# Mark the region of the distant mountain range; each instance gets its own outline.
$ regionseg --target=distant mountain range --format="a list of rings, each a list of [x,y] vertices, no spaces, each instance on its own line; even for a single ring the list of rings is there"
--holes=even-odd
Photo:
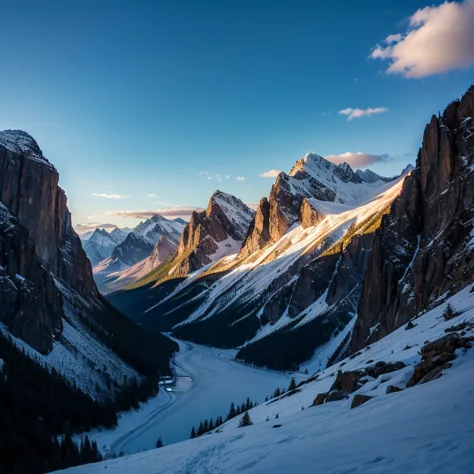
[[[168,257],[176,250],[180,235],[186,223],[185,221],[179,218],[170,221],[160,215],[156,215],[140,223],[134,229],[124,228],[126,229],[115,228],[111,232],[98,228],[89,236],[82,238],[84,249],[93,266],[94,278],[101,292],[105,294],[114,289],[120,288],[130,280],[121,277],[121,273],[140,263],[150,271],[159,263]],[[143,262],[149,258],[153,251],[154,255],[148,263]],[[168,243],[165,247],[162,242]]]

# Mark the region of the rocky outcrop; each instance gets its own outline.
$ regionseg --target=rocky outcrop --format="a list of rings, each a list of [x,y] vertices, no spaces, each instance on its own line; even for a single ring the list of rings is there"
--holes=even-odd
[[[352,400],[351,406],[351,410],[352,409],[356,408],[367,402],[373,398],[374,397],[362,394],[355,394]]]
[[[441,377],[443,371],[451,366],[451,361],[456,359],[456,349],[468,349],[472,347],[473,338],[460,336],[455,333],[451,333],[432,342],[425,345],[421,350],[422,360],[415,367],[414,374],[407,383],[407,388],[416,385],[425,383]]]
[[[240,199],[217,190],[210,198],[206,211],[200,212],[194,211],[188,224],[184,229],[179,242],[176,259],[175,275],[185,275],[223,257],[233,251],[237,252],[246,236],[254,216],[255,212],[243,203]]]
[[[28,230],[19,224],[15,216],[0,204],[0,321],[7,326],[13,335],[21,339],[40,352],[45,354],[51,350],[53,337],[59,335],[62,330],[62,301],[51,274],[43,267],[36,254]]]
[[[270,205],[268,200],[266,197],[261,199],[254,218],[250,225],[248,233],[241,250],[240,255],[244,258],[256,251],[266,246],[266,245],[270,240],[270,234],[269,230],[270,226]]]
[[[381,228],[375,234],[372,252],[368,264],[352,345],[354,351],[373,341],[378,340],[407,322],[436,301],[439,297],[461,289],[474,280],[474,248],[470,242],[474,221],[474,89],[472,86],[461,99],[450,104],[440,117],[433,116],[424,133],[422,146],[419,152],[416,167],[406,179],[401,196],[393,202],[389,215],[383,216]]]
[[[268,200],[261,200],[255,218],[259,220],[258,224],[252,224],[250,232],[242,248],[241,256],[246,256],[280,239],[291,225],[303,218],[308,226],[308,214],[309,208],[304,203],[305,199],[313,198],[322,201],[330,201],[345,202],[348,198],[344,190],[344,183],[364,184],[360,178],[346,162],[337,166],[314,153],[309,153],[295,164],[289,174],[281,172],[272,187]]]
[[[79,238],[72,228],[70,213],[66,206],[67,197],[58,184],[59,176],[56,170],[43,156],[40,149],[34,139],[24,132],[18,131],[0,132],[0,200],[18,220],[19,224],[28,229],[30,238],[35,244],[35,250],[41,263],[51,272],[59,278],[68,282],[72,288],[84,294],[96,295],[96,290],[92,276],[91,266],[84,252]]]
[[[311,200],[307,199],[304,199],[300,209],[300,215],[299,220],[304,229],[310,227],[317,225],[324,217],[311,205]]]

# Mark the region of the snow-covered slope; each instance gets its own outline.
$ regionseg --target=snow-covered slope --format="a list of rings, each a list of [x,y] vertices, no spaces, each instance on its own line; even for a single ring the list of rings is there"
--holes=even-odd
[[[102,262],[94,268],[94,275],[100,291],[104,294],[119,290],[145,277],[151,272],[172,257],[177,249],[179,242],[179,235],[165,233],[160,238],[151,252],[147,257],[132,266],[129,266],[121,262],[119,258],[114,259],[114,255]]]
[[[71,474],[125,473],[152,474],[163,471],[176,473],[237,472],[268,474],[278,472],[290,472],[298,474],[318,472],[331,473],[379,473],[398,474],[403,472],[448,474],[471,472],[474,459],[472,452],[474,423],[472,379],[474,375],[474,349],[456,349],[455,358],[441,372],[441,377],[407,388],[407,383],[419,368],[420,350],[429,343],[454,334],[467,338],[474,336],[474,291],[469,287],[414,320],[411,327],[403,327],[351,357],[311,377],[294,391],[260,404],[249,411],[252,426],[238,428],[239,418],[234,418],[211,434],[156,450],[67,470]],[[338,370],[352,373],[360,381],[346,398],[312,406],[318,394],[328,392],[336,381]],[[446,321],[443,316],[449,302],[458,312],[458,316]],[[355,399],[362,396],[370,397],[361,405],[351,409]],[[361,371],[378,366],[377,376],[364,375]],[[382,363],[398,363],[390,368]]]
[[[126,239],[128,233],[117,228],[109,233],[107,230],[98,228],[93,233],[86,241],[83,241],[83,247],[92,265],[94,266],[111,255],[114,249]]]
[[[135,236],[143,238],[154,246],[158,241],[162,235],[167,234],[173,236],[177,234],[180,235],[185,225],[184,221],[180,219],[169,220],[158,214],[139,224],[133,229],[133,233]]]

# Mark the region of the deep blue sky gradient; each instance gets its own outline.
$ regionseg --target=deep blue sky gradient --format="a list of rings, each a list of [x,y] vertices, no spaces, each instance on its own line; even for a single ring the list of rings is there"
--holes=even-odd
[[[269,169],[289,170],[294,162],[309,151],[324,155],[348,152],[387,153],[394,159],[374,166],[373,170],[391,176],[415,158],[426,121],[472,83],[472,69],[415,80],[384,74],[385,63],[367,59],[371,48],[388,35],[403,30],[407,17],[431,2],[414,0],[308,1],[87,1],[17,0],[2,3],[0,38],[2,53],[0,81],[0,128],[21,128],[31,133],[61,174],[61,183],[67,192],[75,223],[100,222],[134,223],[105,214],[114,210],[160,208],[158,201],[174,205],[205,206],[211,193],[217,188],[235,194],[246,202],[255,202],[268,193],[273,180],[259,178],[258,174]],[[388,113],[351,121],[336,112],[347,107],[388,107]],[[91,193],[117,193],[130,198],[117,200],[94,197]],[[231,176],[220,184],[214,175],[218,174]],[[208,171],[211,180],[198,171]],[[157,194],[157,198],[146,198],[149,193]]]

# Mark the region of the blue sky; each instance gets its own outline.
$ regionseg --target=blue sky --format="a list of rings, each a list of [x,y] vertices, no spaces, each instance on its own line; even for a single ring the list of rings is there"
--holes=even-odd
[[[458,48],[458,44],[472,40],[474,1],[454,2],[416,13],[429,5],[429,1],[403,0],[317,2],[289,1],[115,1],[45,2],[18,0],[2,4],[0,39],[2,45],[0,129],[21,128],[31,133],[60,173],[60,184],[66,189],[75,224],[108,222],[133,225],[139,220],[122,217],[122,211],[153,210],[169,206],[205,206],[214,189],[223,189],[252,204],[267,194],[274,180],[258,176],[268,170],[289,170],[295,161],[310,151],[325,156],[359,152],[372,155],[372,170],[391,176],[415,159],[426,121],[473,83],[472,47]],[[440,38],[441,48],[432,43],[428,54],[422,50],[428,23]],[[461,22],[467,22],[455,38],[445,38],[444,24]],[[350,120],[348,108],[379,112]],[[419,27],[418,38],[406,34]],[[462,49],[464,56],[452,53]]]

